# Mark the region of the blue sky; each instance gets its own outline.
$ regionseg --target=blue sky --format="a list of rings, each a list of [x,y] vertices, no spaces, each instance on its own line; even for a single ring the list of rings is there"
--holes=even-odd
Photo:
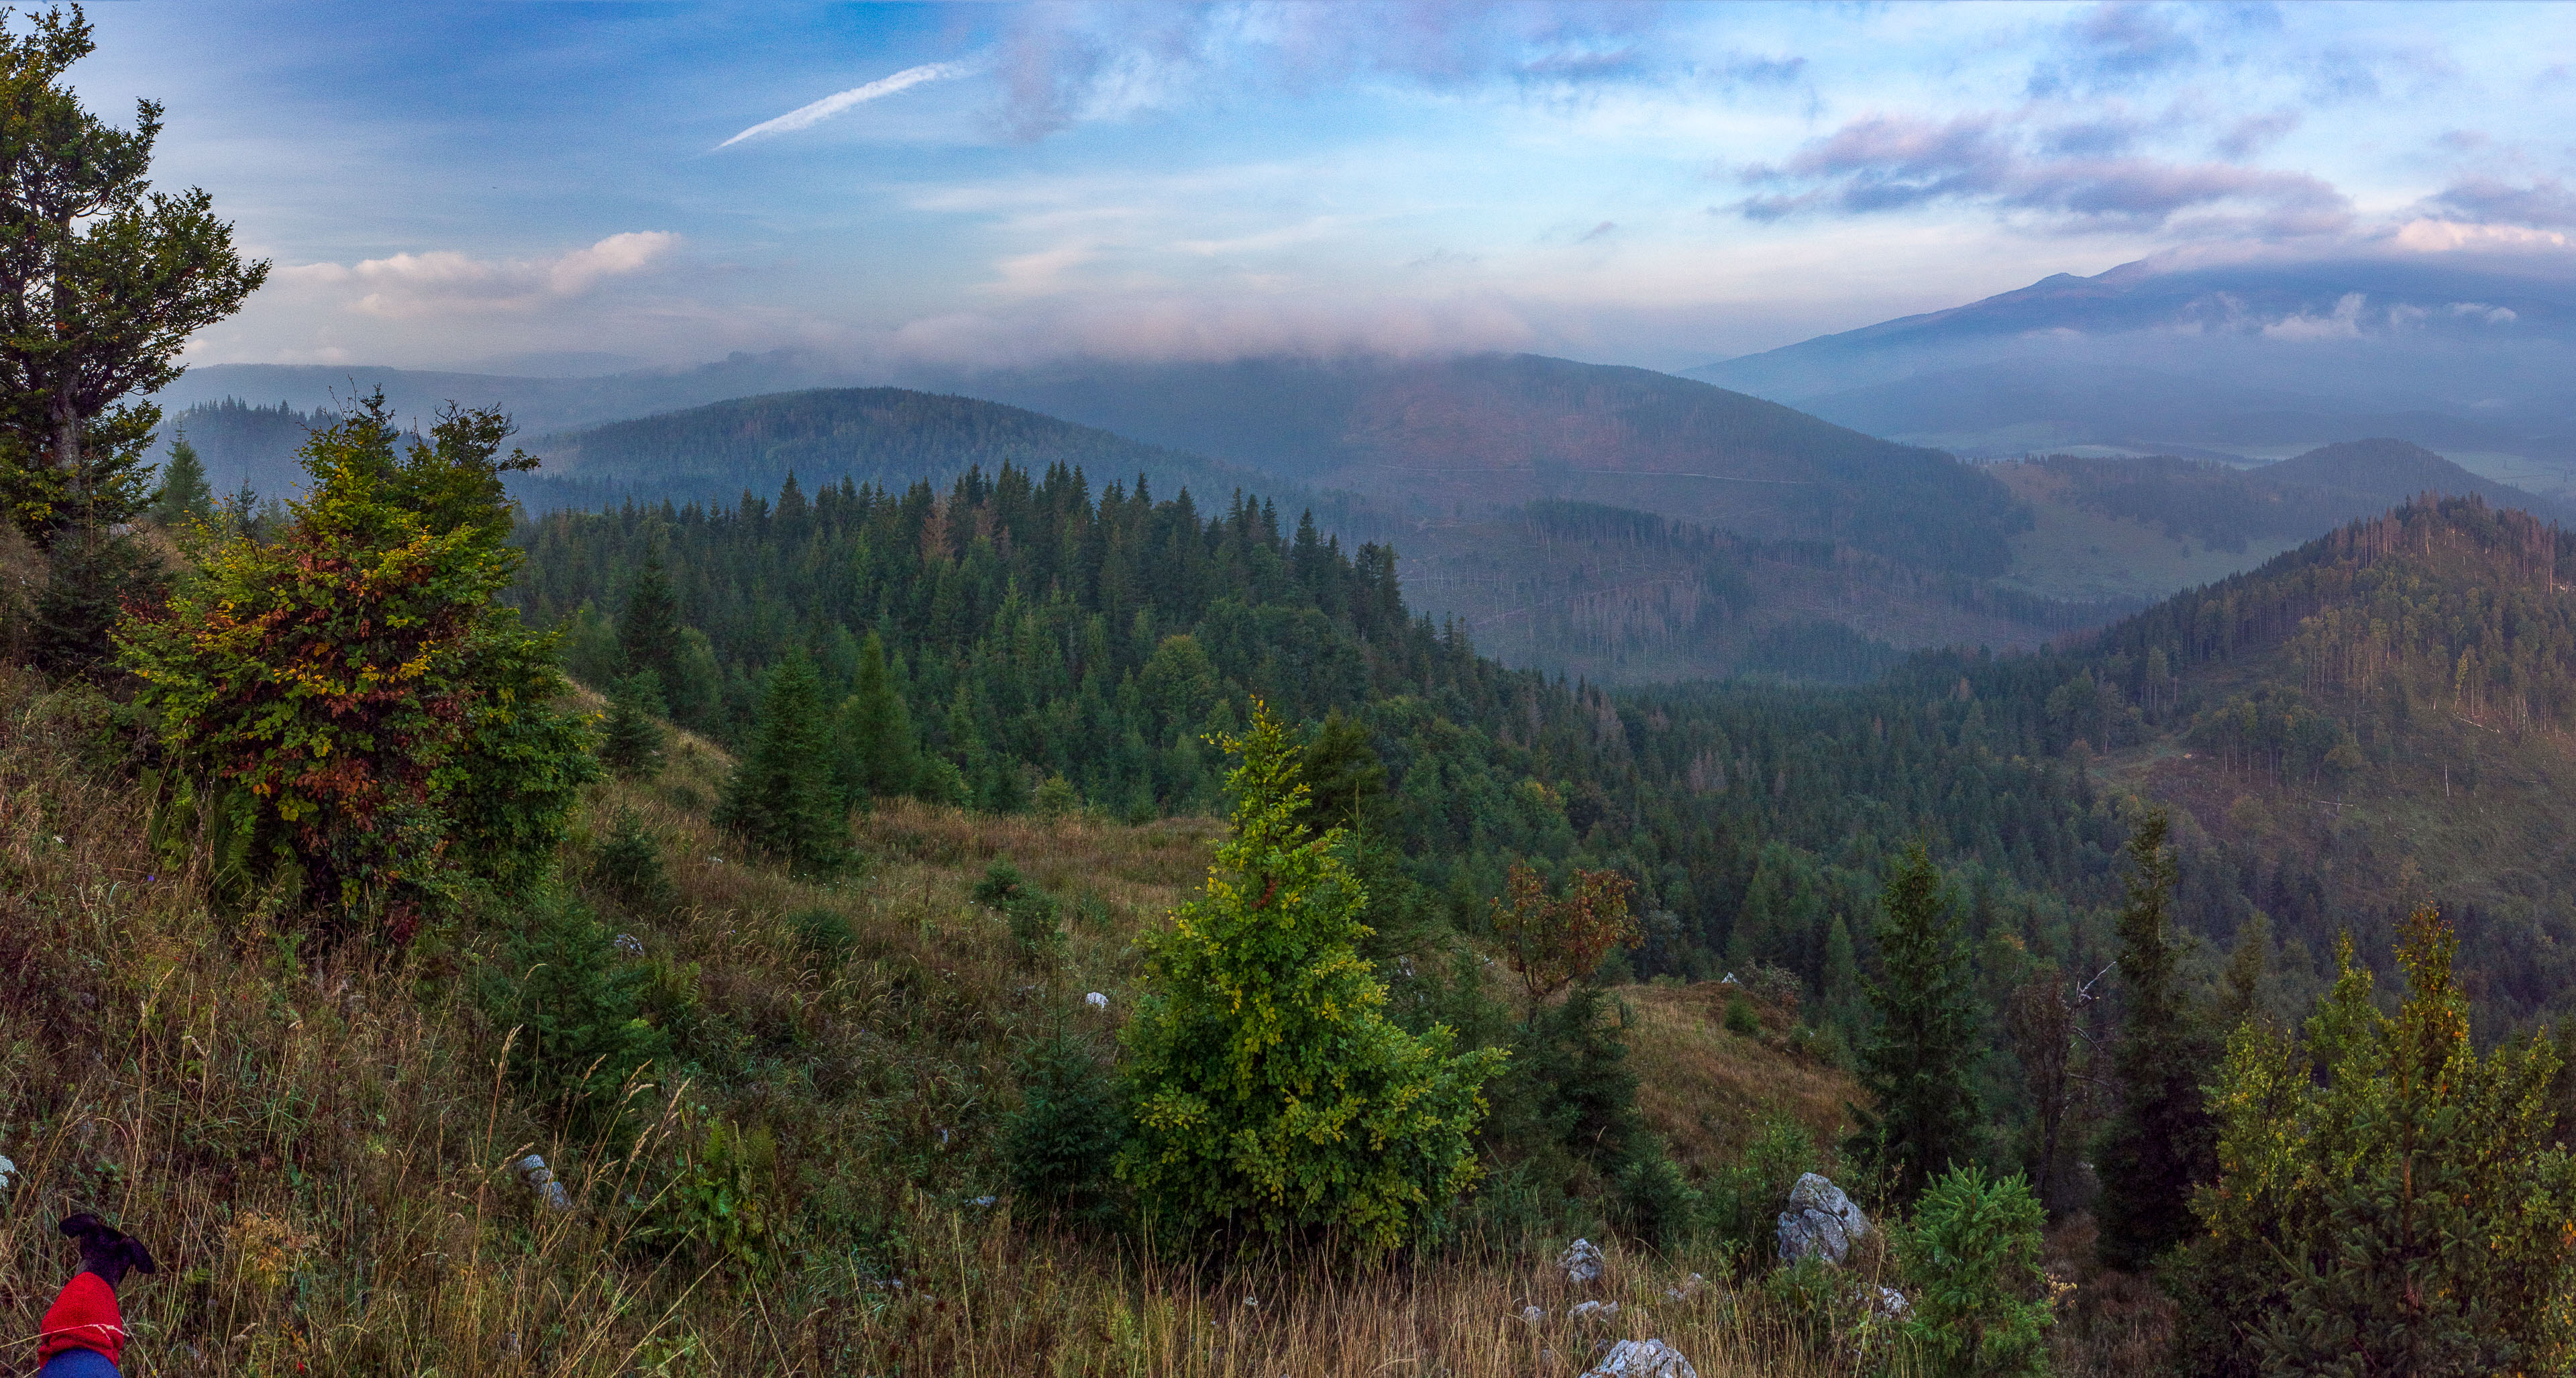
[[[2547,5],[1185,5],[206,4],[137,0],[93,6],[102,48],[73,74],[85,97],[122,119],[141,95],[167,104],[159,181],[204,186],[276,274],[248,311],[200,340],[195,360],[452,365],[586,351],[669,365],[782,346],[960,362],[1023,362],[1067,354],[1213,358],[1248,352],[1516,348],[1672,369],[2144,257],[2333,256],[2511,248],[2553,273],[2576,254],[2576,9]],[[882,92],[794,121],[780,117],[874,84]]]

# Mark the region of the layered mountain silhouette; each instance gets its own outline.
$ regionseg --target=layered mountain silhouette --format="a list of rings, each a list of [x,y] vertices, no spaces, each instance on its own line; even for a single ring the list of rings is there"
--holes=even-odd
[[[2449,255],[2180,267],[2132,262],[2091,278],[2064,274],[1959,307],[1889,321],[1691,370],[1687,375],[1795,405],[1830,420],[1901,440],[1990,457],[2071,446],[2269,458],[2337,441],[2389,436],[2449,450],[2533,461],[2480,461],[2492,478],[2527,471],[2544,488],[2576,478],[2576,405],[2562,385],[2576,359],[2576,285],[2513,260]]]

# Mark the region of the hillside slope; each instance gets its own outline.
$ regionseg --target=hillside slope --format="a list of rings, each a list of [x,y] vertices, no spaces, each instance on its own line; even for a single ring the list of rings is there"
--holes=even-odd
[[[1523,1323],[1522,1304],[1560,1312],[1574,1298],[1545,1260],[1558,1241],[1425,1255],[1362,1277],[1253,1260],[1229,1267],[1075,1233],[998,1185],[999,1124],[1019,1100],[1026,1052],[1050,1039],[1101,1056],[1136,1002],[1137,934],[1200,883],[1215,825],[1195,818],[1131,827],[1084,817],[995,819],[904,804],[857,825],[863,872],[814,885],[747,858],[705,815],[729,762],[702,742],[683,740],[657,781],[595,785],[564,867],[618,936],[616,966],[679,1061],[633,1091],[633,1140],[566,1132],[555,1108],[499,1076],[513,1032],[476,992],[507,976],[500,914],[448,930],[400,965],[351,950],[319,951],[208,906],[201,867],[176,868],[147,841],[151,794],[114,752],[107,700],[0,666],[0,1153],[15,1164],[7,1200],[20,1221],[100,1209],[149,1244],[164,1268],[123,1287],[127,1372],[449,1374],[552,1378],[731,1372],[744,1353],[781,1378],[888,1372],[1148,1372],[1203,1378],[1285,1371],[1345,1378],[1434,1363],[1465,1378],[1526,1373],[1526,1348],[1655,1333],[1683,1346],[1706,1375],[1828,1375],[1834,1366],[1716,1295],[1668,1296],[1698,1260],[1629,1249],[1607,1235],[1615,1324]],[[1666,1097],[1652,1109],[1695,1172],[1730,1163],[1741,1147],[1666,1109],[1714,1101],[1835,1131],[1853,1087],[1776,1036],[1729,1034],[1709,1009],[1658,989],[1633,1035]],[[29,1227],[0,1240],[0,1325],[23,1337],[76,1261],[50,1231]],[[1067,913],[1059,950],[1034,962],[969,891],[993,860],[1008,860]],[[650,837],[675,890],[641,899],[598,866],[607,832],[624,817]],[[535,1151],[565,1188],[569,1210],[548,1211],[515,1166]]]
[[[2193,923],[2222,942],[2260,908],[2311,965],[2348,928],[2372,957],[2385,956],[2389,924],[2409,905],[2435,899],[2454,912],[2479,996],[2510,1015],[2576,1011],[2576,860],[2564,841],[2576,827],[2576,550],[2552,526],[2472,497],[2422,501],[2356,524],[2107,629],[2081,654],[1990,671],[1989,688],[2026,700],[2044,694],[2057,740],[2110,748],[2096,766],[2110,781],[2173,804],[2189,817],[2185,835],[2206,839]]]
[[[2255,468],[2168,456],[2121,459],[2057,455],[1993,465],[1989,471],[2031,506],[2032,529],[2014,537],[2011,585],[2059,598],[2156,597],[2238,572],[2357,518],[2373,516],[2427,493],[2454,496],[2477,495],[2494,507],[2524,510],[2548,520],[2576,516],[2565,503],[2499,484],[2403,440],[2380,438],[2325,446],[2280,463]]]
[[[1450,359],[1329,361],[1262,359],[1203,365],[1082,365],[1047,371],[955,377],[944,385],[1260,469],[1317,487],[1353,490],[1409,516],[1476,516],[1541,498],[1582,501],[1645,511],[1755,538],[1840,541],[1915,563],[1979,574],[2001,572],[2004,540],[2020,518],[2010,498],[1985,477],[1937,452],[1892,444],[1756,398],[1665,374],[1527,355],[1484,355]]]

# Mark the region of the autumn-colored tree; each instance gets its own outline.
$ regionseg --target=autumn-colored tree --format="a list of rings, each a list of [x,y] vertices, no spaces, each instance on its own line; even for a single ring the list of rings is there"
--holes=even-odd
[[[568,704],[552,638],[529,633],[499,597],[513,582],[522,557],[505,542],[513,515],[499,473],[534,461],[496,456],[509,424],[495,412],[448,411],[426,439],[403,445],[380,394],[307,442],[302,459],[313,482],[274,541],[201,529],[194,567],[162,607],[127,617],[115,634],[122,662],[138,676],[176,780],[172,813],[193,822],[213,858],[218,887],[237,895],[288,893],[331,934],[379,918],[397,942],[468,880],[524,885],[551,859],[582,783],[594,776],[586,716]]]
[[[1508,963],[1524,984],[1531,1020],[1544,1001],[1593,972],[1614,947],[1637,947],[1643,936],[1627,904],[1635,883],[1617,871],[1577,869],[1561,893],[1550,894],[1543,877],[1526,863],[1514,863],[1508,874],[1506,895],[1494,901],[1492,923],[1506,950]]]

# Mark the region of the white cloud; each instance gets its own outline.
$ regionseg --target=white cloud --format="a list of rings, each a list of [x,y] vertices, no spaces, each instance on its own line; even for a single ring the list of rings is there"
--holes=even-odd
[[[681,236],[667,231],[622,232],[550,259],[483,260],[450,250],[398,254],[348,265],[327,262],[288,267],[275,273],[280,284],[329,294],[335,289],[358,289],[360,294],[345,302],[346,310],[387,319],[414,319],[462,314],[524,312],[586,296],[607,280],[641,273],[678,246]]]
[[[803,130],[856,106],[901,92],[923,83],[969,75],[982,69],[978,62],[921,64],[860,86],[844,90],[745,129],[716,146],[721,149],[743,141]]]

